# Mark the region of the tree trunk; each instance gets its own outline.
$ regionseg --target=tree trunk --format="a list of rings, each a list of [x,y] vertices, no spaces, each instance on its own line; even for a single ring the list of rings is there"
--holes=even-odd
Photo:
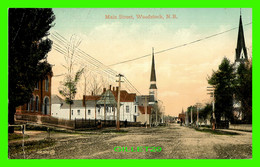
[[[10,104],[9,103],[8,116],[8,124],[10,125],[14,125],[15,121],[14,120],[14,115],[16,111],[16,107]],[[8,133],[14,133],[14,127],[8,127]]]

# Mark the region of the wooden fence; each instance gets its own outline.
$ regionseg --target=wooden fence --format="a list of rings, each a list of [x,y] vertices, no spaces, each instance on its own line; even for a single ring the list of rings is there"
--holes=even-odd
[[[31,122],[41,124],[45,124],[54,126],[59,127],[71,129],[80,129],[97,128],[100,124],[101,122],[101,126],[99,127],[116,127],[116,121],[114,120],[100,120],[84,119],[80,119],[68,120],[56,118],[48,115],[39,115],[21,114],[16,114],[15,117],[16,121],[23,122]],[[140,127],[142,123],[138,122],[127,122],[127,127]],[[120,121],[120,127],[125,126],[124,123],[124,121]]]

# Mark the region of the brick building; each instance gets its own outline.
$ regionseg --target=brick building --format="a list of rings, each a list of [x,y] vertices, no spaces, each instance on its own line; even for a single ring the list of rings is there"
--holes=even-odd
[[[51,82],[53,74],[51,70],[50,74],[49,72],[46,77],[38,82],[37,83],[32,94],[32,96],[29,102],[28,103],[23,105],[16,108],[16,114],[22,114],[41,115],[51,115]]]

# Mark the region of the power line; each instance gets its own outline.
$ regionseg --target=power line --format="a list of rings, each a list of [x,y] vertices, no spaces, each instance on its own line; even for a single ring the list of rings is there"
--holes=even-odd
[[[91,70],[93,71],[100,70],[101,67],[102,72],[105,72],[109,77],[111,81],[114,80],[115,75],[118,73],[109,67],[107,66],[106,66],[102,63],[85,52],[77,48],[76,47],[75,57],[78,61],[82,63],[79,59],[86,61],[86,62],[91,64],[95,69],[92,68]],[[54,49],[60,53],[66,56],[67,56],[66,49],[67,49],[68,41],[61,35],[57,32],[52,34],[51,34],[53,38],[57,43],[54,43]],[[138,93],[140,94],[140,92],[133,86],[129,80],[127,80],[126,84],[127,84],[134,90]],[[128,87],[126,87],[129,91]],[[88,61],[86,60],[87,58],[88,60]],[[84,55],[84,59],[83,57]],[[112,76],[113,78],[111,78]],[[60,44],[57,44],[58,43]]]
[[[208,39],[222,34],[232,31],[238,28],[239,27],[235,27],[235,28],[230,29],[222,32],[211,35],[200,39],[196,40],[183,44],[173,47],[159,51],[158,51],[153,54],[157,54],[165,52],[171,50],[182,47],[192,44]],[[144,58],[150,56],[151,56],[151,54],[147,54],[147,55],[142,56],[131,59],[124,61],[116,63],[109,65],[107,66],[111,66],[109,67],[113,66],[129,62]],[[252,22],[245,24],[243,25],[246,26],[252,24]]]

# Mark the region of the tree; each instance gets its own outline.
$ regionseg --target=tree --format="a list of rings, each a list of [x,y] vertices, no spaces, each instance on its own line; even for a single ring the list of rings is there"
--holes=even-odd
[[[60,83],[61,85],[61,87],[59,89],[59,93],[65,98],[65,102],[70,105],[69,112],[69,120],[71,120],[71,106],[73,103],[73,101],[77,92],[77,85],[83,72],[84,72],[84,68],[79,68],[76,73],[74,73],[75,59],[74,57],[76,53],[77,49],[81,42],[81,40],[77,39],[77,37],[73,35],[70,39],[70,42],[67,47],[67,55],[64,56],[66,63],[67,64],[62,66],[66,69],[67,69],[67,72],[65,76],[64,81]]]
[[[8,79],[8,124],[14,124],[14,115],[16,111],[16,107],[24,104],[28,102],[32,95],[33,90],[37,82],[45,77],[47,73],[51,71],[51,66],[46,60],[47,54],[51,49],[52,41],[46,37],[49,35],[49,30],[53,25],[52,23],[55,19],[52,9],[32,9],[18,9],[10,8],[8,12],[9,16],[8,36],[9,46]],[[9,133],[13,133],[13,128],[9,128]]]
[[[252,62],[246,62],[240,64],[237,70],[237,79],[236,77],[237,82],[235,83],[237,83],[235,91],[235,96],[238,101],[240,101],[241,105],[241,108],[243,116],[243,120],[244,120],[248,123],[252,123]]]
[[[213,71],[212,77],[208,77],[208,83],[214,87],[215,89],[215,112],[216,120],[218,123],[221,119],[221,117],[225,118],[225,120],[233,121],[233,98],[235,83],[235,72],[234,65],[230,63],[230,61],[226,58],[224,58],[219,66],[219,68],[217,71]]]
[[[206,106],[205,106],[200,110],[199,114],[199,118],[205,120],[203,121],[207,120],[208,116],[210,115],[211,117],[212,113],[212,104],[211,103],[207,103]]]

